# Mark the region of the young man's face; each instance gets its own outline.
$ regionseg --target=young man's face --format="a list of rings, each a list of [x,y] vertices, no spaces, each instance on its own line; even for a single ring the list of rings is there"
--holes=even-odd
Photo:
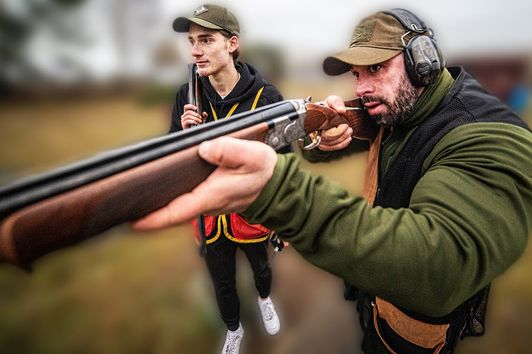
[[[356,95],[361,98],[369,114],[380,124],[391,126],[397,125],[406,119],[411,112],[417,99],[423,90],[423,88],[416,88],[410,81],[405,70],[403,54],[399,54],[391,59],[381,63],[369,66],[352,66],[351,71],[355,77]]]
[[[229,65],[234,65],[233,61],[232,54],[238,47],[238,39],[235,35],[229,39],[223,36],[219,31],[211,30],[191,23],[188,34],[188,38],[191,45],[191,53],[194,58],[197,65],[199,75],[206,77],[217,73]]]

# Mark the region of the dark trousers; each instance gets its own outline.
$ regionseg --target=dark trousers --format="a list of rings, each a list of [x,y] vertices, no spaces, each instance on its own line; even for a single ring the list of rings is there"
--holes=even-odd
[[[213,282],[217,301],[221,316],[228,329],[233,331],[238,328],[240,319],[240,304],[236,288],[236,251],[238,247],[244,252],[253,270],[255,286],[261,298],[265,298],[269,296],[271,288],[272,275],[267,252],[268,240],[256,243],[240,243],[231,241],[222,235],[213,243],[208,245],[205,256],[206,264]]]

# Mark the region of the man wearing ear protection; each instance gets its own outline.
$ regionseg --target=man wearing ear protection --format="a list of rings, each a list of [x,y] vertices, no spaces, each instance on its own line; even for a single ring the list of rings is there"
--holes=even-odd
[[[249,220],[274,229],[310,262],[343,279],[349,285],[347,295],[356,300],[362,326],[365,332],[362,347],[363,353],[451,353],[463,336],[482,334],[490,282],[517,261],[525,248],[532,224],[532,134],[526,124],[505,105],[485,90],[468,74],[458,67],[446,68],[431,32],[417,16],[406,10],[395,9],[376,13],[363,19],[357,26],[348,49],[325,59],[323,66],[328,75],[353,74],[356,96],[360,97],[368,114],[368,122],[378,125],[374,136],[361,136],[345,125],[323,131],[318,148],[304,154],[310,161],[327,161],[369,148],[364,196],[351,196],[339,186],[300,170],[294,155],[278,155],[265,144],[222,138],[200,145],[199,156],[220,167],[207,180],[190,193],[177,198],[174,203],[137,222],[137,229],[160,228],[189,219],[201,212],[240,211]],[[341,114],[347,111],[344,103],[338,96],[329,96],[325,103]],[[234,189],[224,190],[221,181],[235,185]],[[215,193],[216,199],[201,198]]]

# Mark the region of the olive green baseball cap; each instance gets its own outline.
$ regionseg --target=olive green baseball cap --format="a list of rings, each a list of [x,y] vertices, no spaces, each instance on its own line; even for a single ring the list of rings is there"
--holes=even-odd
[[[393,16],[384,12],[379,12],[365,18],[358,24],[353,33],[349,48],[342,52],[333,55],[326,58],[323,63],[323,69],[325,73],[332,76],[339,75],[348,71],[352,65],[368,66],[380,63],[390,59],[399,54],[404,50],[403,39],[406,44],[413,34],[402,39],[402,36],[409,31],[403,27],[401,23]]]
[[[206,4],[198,7],[193,13],[192,17],[179,17],[174,20],[173,25],[173,29],[177,32],[188,32],[191,22],[206,28],[217,30],[224,30],[239,37],[240,30],[238,21],[234,14],[229,11],[224,7],[210,4]]]

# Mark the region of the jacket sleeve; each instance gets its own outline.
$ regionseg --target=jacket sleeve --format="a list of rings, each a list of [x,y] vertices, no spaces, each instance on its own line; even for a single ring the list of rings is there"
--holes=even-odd
[[[532,167],[531,161],[532,142],[531,133],[521,128],[513,127],[502,130],[491,125],[474,124],[456,129],[443,138],[425,162],[426,171],[414,190],[409,208],[393,209],[369,206],[363,198],[350,196],[338,185],[300,170],[295,156],[279,156],[274,175],[259,197],[243,215],[250,220],[274,229],[311,263],[342,278],[359,289],[386,299],[406,309],[430,316],[446,315],[509,267],[523,252],[532,224]]]
[[[328,162],[340,159],[351,154],[360,152],[365,151],[369,149],[369,142],[361,140],[353,139],[350,144],[344,149],[337,151],[323,151],[317,148],[311,150],[307,150],[301,149],[303,157],[308,161],[312,163],[323,162]],[[310,141],[307,142],[310,143]]]
[[[187,100],[188,82],[187,84],[182,85],[180,89],[177,91],[174,102],[170,119],[170,126],[169,133],[178,131],[183,130],[181,123],[181,116],[185,110],[183,108],[186,103],[187,105]]]

